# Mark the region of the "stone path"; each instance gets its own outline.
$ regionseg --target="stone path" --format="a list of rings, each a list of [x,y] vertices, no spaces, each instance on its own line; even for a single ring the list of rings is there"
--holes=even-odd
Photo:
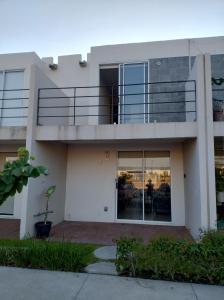
[[[103,260],[115,260],[116,258],[116,250],[117,252],[116,246],[103,246],[105,247],[101,247],[95,250],[94,253],[95,257],[96,257]]]
[[[110,261],[116,259],[116,246],[105,246],[97,249],[94,252],[95,257],[99,259],[100,261],[93,264],[88,265],[85,269],[86,272],[90,274],[112,275],[118,275],[115,264],[112,262]]]

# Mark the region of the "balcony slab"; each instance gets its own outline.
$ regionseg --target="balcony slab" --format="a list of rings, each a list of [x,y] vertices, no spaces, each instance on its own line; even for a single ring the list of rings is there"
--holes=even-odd
[[[14,126],[10,126],[6,127],[0,127],[0,142],[12,142],[25,141],[26,139],[26,127]]]
[[[197,136],[197,122],[179,122],[177,123],[162,123],[140,124],[130,124],[96,125],[87,125],[65,126],[38,126],[36,129],[36,140],[41,141],[104,141],[127,140],[136,140],[170,138],[192,138]]]

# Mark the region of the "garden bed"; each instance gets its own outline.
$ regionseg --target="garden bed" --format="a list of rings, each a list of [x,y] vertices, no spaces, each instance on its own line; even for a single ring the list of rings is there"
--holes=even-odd
[[[200,242],[189,241],[185,240],[180,241],[173,238],[163,237],[154,240],[146,245],[141,241],[136,239],[124,238],[117,241],[118,250],[116,263],[117,269],[121,275],[125,275],[137,277],[166,280],[192,282],[199,283],[217,284],[224,285],[224,234],[221,232],[209,232],[203,236]]]
[[[66,242],[54,242],[50,241],[30,240],[0,240],[0,266],[8,266],[29,268],[66,271],[79,272],[83,271],[84,267],[91,263],[95,262],[96,260],[93,255],[93,251],[96,249],[96,245],[86,244],[77,244]]]

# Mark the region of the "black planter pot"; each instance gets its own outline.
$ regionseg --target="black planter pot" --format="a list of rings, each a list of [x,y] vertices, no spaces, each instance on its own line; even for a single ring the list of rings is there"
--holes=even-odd
[[[45,238],[49,237],[50,229],[51,231],[52,222],[48,221],[47,220],[46,224],[43,222],[37,222],[35,225],[36,233],[36,237],[39,238]]]

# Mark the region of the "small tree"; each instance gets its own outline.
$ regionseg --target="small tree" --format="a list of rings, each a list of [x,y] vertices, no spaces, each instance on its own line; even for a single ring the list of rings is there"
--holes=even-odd
[[[42,174],[47,175],[48,171],[46,167],[42,166],[33,166],[30,161],[35,159],[34,157],[30,156],[29,151],[25,148],[22,147],[17,150],[18,158],[11,162],[6,162],[4,165],[3,171],[0,172],[0,205],[6,201],[8,197],[13,196],[17,193],[21,193],[24,186],[26,186],[29,178],[37,178]]]
[[[53,211],[51,210],[49,210],[49,201],[51,197],[55,191],[56,190],[56,186],[55,185],[51,185],[53,186],[50,186],[44,194],[44,196],[46,199],[45,209],[44,211],[39,213],[33,216],[38,217],[43,215],[44,216],[44,220],[43,221],[45,225],[47,223],[48,215],[49,214],[53,213]]]

